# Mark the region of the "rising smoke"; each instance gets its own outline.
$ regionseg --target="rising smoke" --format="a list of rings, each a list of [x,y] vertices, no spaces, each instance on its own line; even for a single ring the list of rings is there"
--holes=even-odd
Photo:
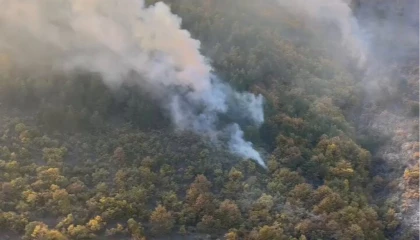
[[[175,126],[182,130],[191,130],[200,134],[207,135],[216,140],[222,135],[229,133],[229,149],[241,157],[250,158],[265,168],[264,162],[251,143],[244,140],[244,134],[237,123],[221,125],[218,116],[232,112],[258,126],[264,121],[262,96],[258,96],[248,93],[239,93],[220,81],[212,72],[212,68],[199,52],[200,42],[191,38],[188,31],[181,29],[181,19],[172,14],[168,6],[160,2],[147,8],[143,1],[135,0],[0,0],[0,53],[10,56],[12,63],[23,69],[45,70],[71,72],[79,70],[100,73],[106,84],[113,88],[121,85],[123,81],[133,76],[133,71],[139,78],[138,85],[142,88],[146,88],[158,97],[170,114]]]
[[[316,30],[322,30],[331,24],[337,28],[340,36],[335,36],[335,40],[340,39],[344,50],[340,54],[356,59],[358,65],[358,69],[361,73],[358,80],[362,83],[364,92],[363,109],[358,116],[354,117],[361,132],[373,132],[394,134],[391,140],[380,147],[374,156],[386,161],[388,168],[384,177],[389,181],[402,181],[402,172],[396,169],[406,166],[410,166],[409,159],[406,155],[408,151],[403,147],[411,141],[417,142],[418,131],[413,131],[413,125],[418,124],[418,116],[410,118],[402,113],[400,109],[404,109],[404,101],[414,100],[418,103],[418,96],[410,96],[409,91],[400,91],[400,87],[406,85],[410,78],[415,78],[418,82],[419,46],[419,0],[403,0],[399,1],[387,0],[296,0],[292,1],[286,0],[275,0],[279,5],[290,13],[298,16],[309,25],[313,26],[319,23],[321,27]],[[403,214],[402,225],[417,230],[419,225],[419,206],[418,201],[414,203],[404,203],[404,209],[400,209]],[[368,106],[373,105],[380,99],[385,99],[391,102],[390,106],[379,108],[374,111]],[[401,199],[402,189],[388,192],[387,199]],[[395,135],[396,130],[406,132],[406,137],[402,139]],[[418,70],[411,73],[402,73],[402,69],[414,68]],[[355,10],[351,8],[349,4],[355,4]],[[390,98],[390,92],[398,97]],[[323,36],[327,42],[328,37]]]
[[[307,23],[314,24],[318,23],[322,26],[329,26],[332,24],[338,28],[342,45],[347,50],[347,54],[352,58],[357,59],[359,67],[362,67],[366,62],[366,43],[362,37],[362,32],[356,19],[353,14],[352,10],[345,0],[292,0],[294,1],[286,0],[277,0],[278,4],[285,10],[292,14],[299,16]]]

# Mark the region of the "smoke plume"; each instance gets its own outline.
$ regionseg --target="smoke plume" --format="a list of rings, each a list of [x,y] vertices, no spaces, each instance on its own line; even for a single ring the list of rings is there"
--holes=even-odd
[[[313,26],[320,22],[321,27],[315,29],[322,30],[331,24],[337,28],[340,36],[332,36],[340,40],[345,51],[338,53],[358,60],[360,81],[363,85],[364,94],[363,99],[363,108],[358,116],[353,116],[360,132],[372,132],[378,135],[386,133],[392,135],[392,139],[382,145],[374,155],[387,163],[384,178],[390,181],[403,181],[402,171],[396,170],[402,166],[412,167],[405,146],[412,141],[417,142],[418,133],[413,126],[418,125],[418,115],[414,117],[409,117],[403,113],[406,102],[414,101],[418,103],[418,93],[409,88],[409,82],[418,81],[419,47],[419,0],[403,0],[399,1],[387,0],[352,0],[296,0],[292,1],[284,0],[276,0],[279,5],[287,11],[298,16],[307,24]],[[419,206],[418,201],[414,203],[404,203],[405,207],[400,209],[403,214],[402,225],[417,229],[419,224]],[[387,199],[400,199],[404,189],[387,192]],[[388,104],[377,108],[369,107],[382,100]],[[327,36],[320,34],[327,42],[332,35]],[[396,132],[405,132],[404,139]],[[349,4],[354,4],[355,10],[351,9]]]
[[[189,31],[181,29],[181,19],[172,14],[168,6],[160,2],[152,6],[146,7],[143,1],[133,0],[0,0],[0,52],[10,57],[13,64],[23,69],[73,72],[79,70],[100,73],[106,84],[112,87],[118,87],[124,80],[137,77],[139,86],[151,92],[169,112],[175,126],[182,130],[191,130],[200,134],[207,135],[216,140],[226,133],[230,133],[229,149],[241,157],[255,159],[262,167],[266,167],[260,155],[253,147],[251,143],[244,140],[244,133],[237,123],[224,124],[219,121],[219,116],[232,114],[258,126],[264,121],[262,105],[263,101],[262,96],[236,92],[229,86],[223,83],[212,73],[212,69],[204,56],[199,53],[200,42],[191,38]]]

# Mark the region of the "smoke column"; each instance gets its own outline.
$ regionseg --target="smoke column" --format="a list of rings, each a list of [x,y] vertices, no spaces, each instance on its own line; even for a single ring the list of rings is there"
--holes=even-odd
[[[229,149],[239,156],[252,159],[265,168],[264,162],[251,143],[244,140],[242,131],[237,123],[221,124],[218,116],[240,110],[239,116],[258,126],[264,121],[263,110],[263,98],[249,93],[239,93],[235,91],[212,74],[212,69],[205,58],[199,52],[200,42],[191,38],[188,31],[181,29],[181,19],[172,14],[168,6],[160,2],[147,8],[143,1],[133,0],[0,0],[0,52],[10,57],[13,64],[23,69],[28,69],[72,72],[82,70],[101,74],[106,84],[112,87],[117,87],[126,79],[138,76],[138,86],[152,92],[169,112],[175,126],[182,130],[191,130],[197,133],[210,136],[217,141],[221,135],[230,134]]]

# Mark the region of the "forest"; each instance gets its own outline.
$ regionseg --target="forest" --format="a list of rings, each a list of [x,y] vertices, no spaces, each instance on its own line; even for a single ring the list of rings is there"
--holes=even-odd
[[[267,167],[233,153],[221,143],[216,145],[208,136],[197,134],[194,130],[177,130],[170,115],[160,103],[132,81],[127,81],[114,88],[109,87],[100,74],[84,71],[47,74],[14,66],[6,54],[2,54],[4,38],[0,37],[0,239],[50,240],[81,239],[198,239],[255,240],[410,240],[419,239],[419,70],[418,47],[418,1],[404,0],[400,1],[360,0],[348,1],[348,7],[363,27],[374,21],[384,25],[398,21],[409,29],[417,29],[415,43],[397,39],[398,34],[372,36],[374,58],[379,59],[372,69],[359,67],[354,58],[345,52],[341,41],[333,27],[307,21],[282,5],[287,0],[164,0],[172,12],[182,19],[181,26],[201,43],[200,51],[208,60],[219,78],[237,91],[259,94],[264,98],[264,122],[257,126],[238,121],[244,132],[244,136],[261,155]],[[411,11],[417,11],[417,23],[411,25],[406,22]],[[145,5],[152,6],[158,1],[146,0]],[[374,82],[372,89],[365,87]],[[0,16],[0,36],[2,31]]]

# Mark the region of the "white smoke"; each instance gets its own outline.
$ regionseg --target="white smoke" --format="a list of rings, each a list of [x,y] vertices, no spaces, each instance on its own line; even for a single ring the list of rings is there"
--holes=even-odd
[[[256,160],[259,165],[265,168],[267,168],[259,153],[252,147],[252,143],[244,141],[244,134],[242,130],[240,128],[238,124],[234,124],[230,126],[229,127],[228,131],[231,131],[231,136],[230,145],[229,147],[232,152],[237,154],[245,158],[250,158]]]
[[[340,37],[343,47],[347,49],[349,55],[359,60],[359,66],[363,66],[366,61],[366,43],[361,39],[362,33],[361,29],[358,24],[356,19],[353,14],[351,9],[345,0],[277,0],[280,6],[291,13],[299,16],[308,23],[313,24],[311,23],[333,24],[340,30]]]
[[[222,133],[221,128],[230,133],[229,149],[240,156],[256,160],[261,166],[266,167],[260,155],[253,147],[251,143],[244,140],[241,128],[236,123],[224,128],[219,127],[219,115],[232,112],[258,126],[264,121],[262,105],[263,101],[262,96],[255,96],[249,93],[238,93],[212,75],[212,68],[199,52],[200,42],[191,38],[189,31],[181,29],[181,19],[172,14],[168,6],[160,2],[147,8],[141,0],[0,0],[0,52],[10,57],[13,64],[25,69],[46,69],[71,72],[80,69],[101,74],[105,82],[112,87],[119,86],[124,80],[133,76],[133,72],[140,77],[138,86],[153,90],[155,94],[161,98],[169,112],[176,127],[182,130],[192,130],[200,134],[205,134],[217,139]]]
[[[404,108],[404,103],[412,90],[401,90],[401,86],[409,82],[411,78],[418,79],[419,50],[419,0],[408,0],[396,1],[392,0],[364,1],[356,1],[359,5],[354,13],[349,5],[349,0],[276,0],[282,8],[299,17],[309,25],[319,22],[325,28],[326,24],[333,23],[339,30],[341,36],[333,40],[341,38],[345,56],[349,55],[359,60],[359,67],[366,70],[360,77],[366,94],[362,100],[364,104],[361,115],[353,118],[359,119],[358,127],[363,134],[383,134],[393,136],[389,140],[380,146],[378,150],[374,152],[376,158],[383,159],[386,173],[384,177],[386,181],[403,182],[403,169],[393,166],[410,166],[410,159],[406,154],[410,150],[394,146],[402,146],[416,140],[415,136],[419,133],[413,131],[418,123],[418,116],[408,118],[405,114],[401,114]],[[397,207],[402,214],[402,231],[410,232],[412,228],[418,230],[419,222],[419,202],[410,202],[403,199],[401,188],[387,193],[381,192],[381,199],[384,195],[389,199],[396,199],[401,198],[403,208]],[[391,92],[394,96],[398,94],[398,98],[390,99]],[[413,100],[418,101],[418,96],[410,96]],[[382,101],[383,106],[375,106],[378,102]],[[383,103],[385,98],[389,98],[387,103]],[[327,36],[324,41],[331,40]],[[399,135],[398,132],[405,132]]]

